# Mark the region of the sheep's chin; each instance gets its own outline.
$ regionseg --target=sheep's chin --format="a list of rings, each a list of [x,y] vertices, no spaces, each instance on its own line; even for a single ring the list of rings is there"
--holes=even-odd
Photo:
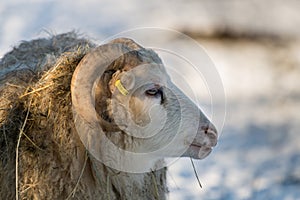
[[[191,144],[184,154],[183,153],[182,157],[190,157],[194,159],[203,159],[208,156],[211,152],[212,151],[212,147],[204,146],[202,146]]]

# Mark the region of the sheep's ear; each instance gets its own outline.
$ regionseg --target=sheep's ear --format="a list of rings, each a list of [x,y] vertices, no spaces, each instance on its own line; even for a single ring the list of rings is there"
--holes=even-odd
[[[134,74],[130,71],[125,71],[127,72],[123,72],[120,78],[120,80],[122,84],[128,91],[134,88],[135,82],[135,78]]]
[[[130,71],[119,72],[121,71],[119,70],[118,69],[113,75],[109,83],[109,86],[111,94],[112,94],[117,90],[122,94],[126,96],[129,92],[130,90],[134,88],[135,82],[135,78],[134,74]]]

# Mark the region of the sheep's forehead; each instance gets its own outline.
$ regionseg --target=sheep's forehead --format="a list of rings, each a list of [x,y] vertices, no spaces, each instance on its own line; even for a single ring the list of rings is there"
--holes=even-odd
[[[136,82],[145,82],[154,83],[162,85],[166,85],[167,81],[168,81],[169,77],[163,65],[162,64],[154,63],[145,63],[136,67],[130,71],[135,77]]]

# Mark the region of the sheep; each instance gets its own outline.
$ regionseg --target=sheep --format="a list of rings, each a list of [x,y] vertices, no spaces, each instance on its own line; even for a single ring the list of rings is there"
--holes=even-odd
[[[166,165],[163,158],[181,156],[202,159],[208,155],[217,142],[217,130],[200,109],[173,84],[160,58],[153,50],[144,48],[131,39],[119,38],[98,46],[86,39],[79,37],[73,32],[53,36],[45,39],[38,39],[22,43],[4,56],[0,62],[0,144],[0,196],[2,200],[15,198],[24,199],[165,199],[168,192],[166,184]]]

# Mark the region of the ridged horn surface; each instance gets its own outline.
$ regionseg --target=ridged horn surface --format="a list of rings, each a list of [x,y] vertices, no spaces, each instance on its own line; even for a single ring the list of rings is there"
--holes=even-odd
[[[86,55],[81,61],[77,67],[73,75],[71,83],[71,92],[73,108],[76,114],[80,116],[84,121],[86,123],[92,125],[97,122],[100,122],[101,125],[105,127],[111,127],[111,124],[104,120],[96,113],[95,106],[95,102],[94,89],[95,85],[106,69],[110,64],[123,55],[131,51],[123,45],[118,43],[112,44],[108,43],[100,46],[96,48]]]

